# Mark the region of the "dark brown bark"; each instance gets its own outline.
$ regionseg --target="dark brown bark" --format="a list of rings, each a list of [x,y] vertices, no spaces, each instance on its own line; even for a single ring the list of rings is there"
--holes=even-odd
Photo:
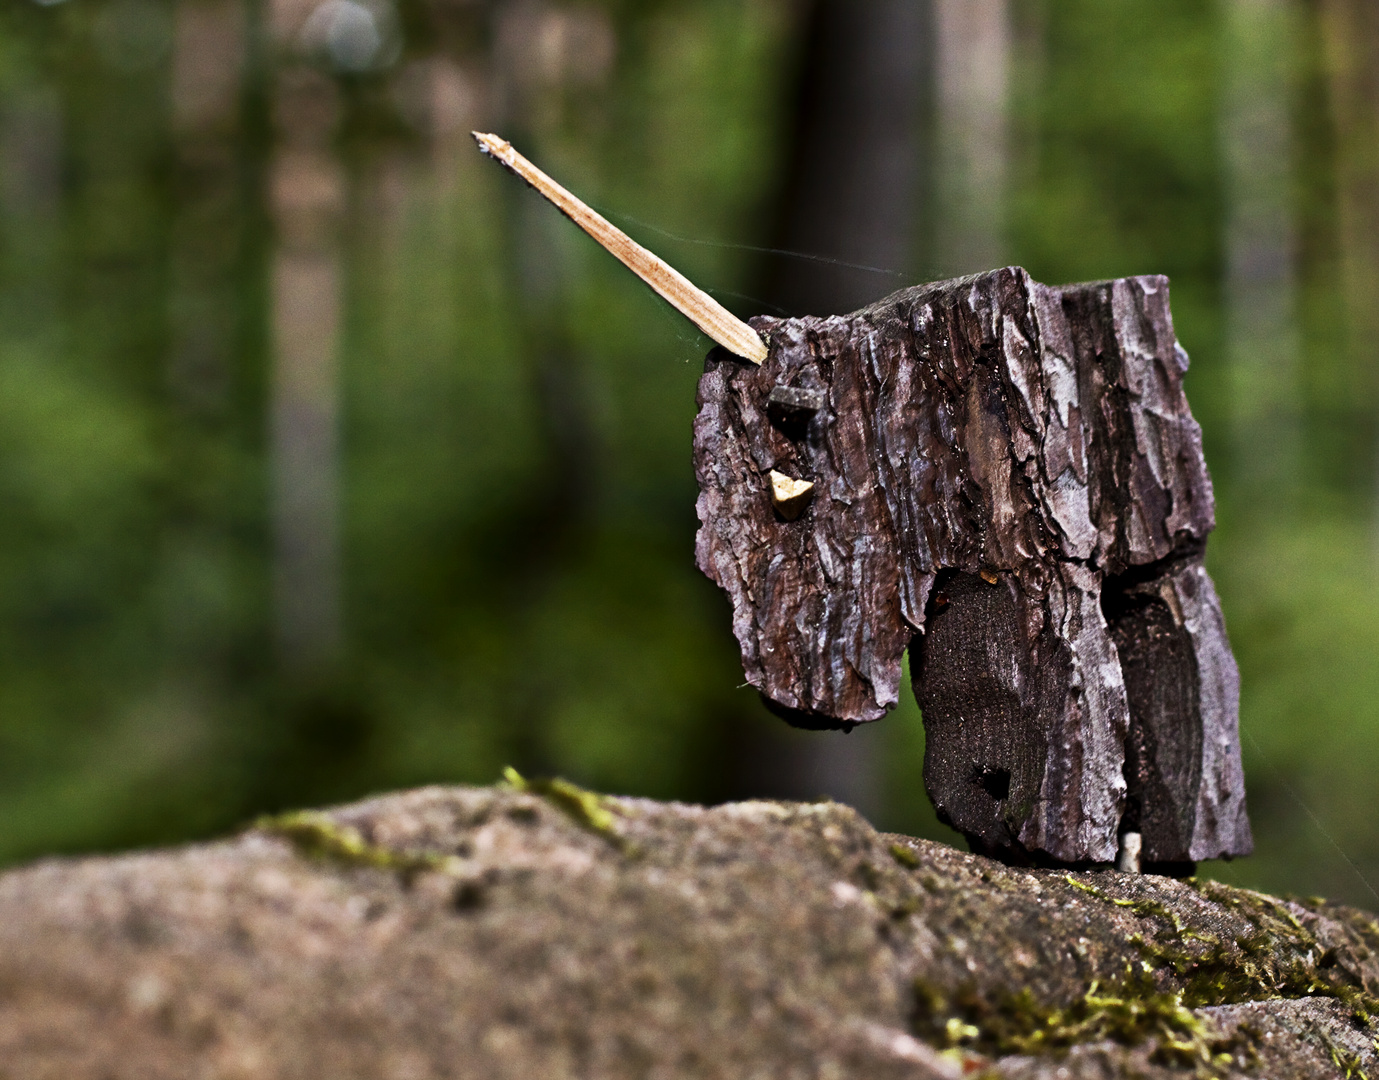
[[[1238,679],[1215,592],[1200,560],[1215,512],[1197,427],[1180,388],[1188,359],[1174,337],[1165,278],[1146,277],[1058,288],[1037,284],[1017,267],[906,290],[848,317],[755,320],[771,351],[759,369],[715,351],[701,381],[694,443],[701,494],[698,564],[730,594],[747,677],[773,707],[804,727],[844,727],[877,719],[897,703],[903,651],[911,646],[915,687],[927,726],[925,783],[940,813],[980,850],[1065,864],[1113,860],[1122,831],[1141,831],[1149,861],[1172,864],[1250,851],[1237,732]],[[793,522],[772,509],[769,471],[814,482],[813,504]],[[788,418],[768,401],[779,386],[808,390],[822,406],[802,424],[797,393]]]

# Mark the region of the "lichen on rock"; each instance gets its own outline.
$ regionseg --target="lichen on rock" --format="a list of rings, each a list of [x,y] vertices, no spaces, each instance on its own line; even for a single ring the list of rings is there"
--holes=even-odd
[[[1379,927],[1369,915],[1323,902],[1280,900],[1210,882],[1014,868],[922,840],[877,832],[850,808],[834,803],[743,802],[710,808],[595,795],[571,785],[522,781],[491,788],[427,788],[336,809],[269,820],[224,843],[109,858],[48,861],[0,875],[0,1077],[247,1077],[907,1077],[1379,1077],[1374,1000],[1379,991]]]

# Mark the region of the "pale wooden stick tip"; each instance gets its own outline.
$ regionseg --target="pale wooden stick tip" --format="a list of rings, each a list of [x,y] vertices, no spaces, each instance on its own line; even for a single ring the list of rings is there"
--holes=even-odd
[[[506,141],[494,134],[474,131],[472,135],[481,150],[532,186],[713,340],[735,354],[757,364],[763,363],[769,355],[767,345],[750,325],[737,318],[658,257],[641,246],[529,162]]]
[[[483,133],[472,130],[471,134],[482,151],[493,156],[497,156],[506,148],[510,148],[510,144],[496,135],[489,133]]]

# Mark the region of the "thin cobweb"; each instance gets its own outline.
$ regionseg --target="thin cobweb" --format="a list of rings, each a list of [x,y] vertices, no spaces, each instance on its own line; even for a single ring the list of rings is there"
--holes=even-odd
[[[1242,725],[1241,732],[1248,741],[1260,762],[1272,775],[1272,779],[1278,783],[1309,819],[1318,832],[1345,863],[1373,897],[1379,902],[1379,893],[1361,869],[1326,828],[1321,819],[1287,780],[1281,770],[1274,766],[1253,734]]]
[[[911,280],[911,275],[891,269],[846,261],[826,256],[797,251],[724,241],[688,237],[677,234],[629,215],[609,211],[599,208],[599,212],[610,218],[631,224],[677,243],[753,253],[776,255],[882,275],[905,281]]]

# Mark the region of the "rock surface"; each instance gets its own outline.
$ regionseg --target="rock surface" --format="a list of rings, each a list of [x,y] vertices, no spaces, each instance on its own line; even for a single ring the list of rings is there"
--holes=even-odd
[[[108,858],[47,861],[0,876],[0,1078],[102,1080],[182,1078],[462,1078],[663,1077],[900,1078],[1341,1077],[1379,1074],[1369,1005],[1379,987],[1379,925],[1367,914],[1317,901],[1284,901],[1215,884],[1146,876],[1016,869],[928,842],[878,833],[842,804],[736,803],[713,808],[594,796],[564,784],[515,781],[504,788],[428,788],[320,813],[277,818],[224,843]]]

